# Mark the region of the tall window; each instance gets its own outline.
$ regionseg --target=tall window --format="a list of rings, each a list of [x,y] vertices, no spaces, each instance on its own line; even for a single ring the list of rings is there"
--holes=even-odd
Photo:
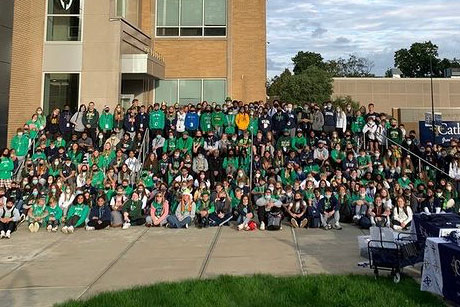
[[[47,17],[47,22],[46,41],[81,41],[81,19],[80,0],[48,0]]]
[[[179,104],[183,105],[191,103],[196,103],[204,101],[222,103],[225,101],[226,93],[226,79],[184,79],[182,80],[157,80],[155,88],[155,101],[159,103],[165,102],[169,104],[179,103]]]
[[[49,114],[53,110],[56,108],[60,108],[62,110],[65,105],[69,105],[71,110],[73,111],[77,110],[78,106],[79,96],[79,74],[72,73],[45,73],[44,92],[44,96],[43,105],[45,114]]]
[[[227,0],[157,0],[157,36],[226,36],[227,14]]]

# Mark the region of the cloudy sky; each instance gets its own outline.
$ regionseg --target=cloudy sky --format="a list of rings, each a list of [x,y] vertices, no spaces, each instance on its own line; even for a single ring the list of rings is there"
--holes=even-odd
[[[411,43],[430,40],[439,46],[440,57],[460,58],[460,0],[268,0],[267,14],[268,46],[268,73],[270,77],[280,73],[286,67],[292,68],[291,59],[299,50],[318,52],[326,59],[345,57],[351,54],[367,57],[373,61],[375,65],[373,71],[377,75],[383,75],[386,69],[394,66],[393,55],[396,50],[409,47]]]

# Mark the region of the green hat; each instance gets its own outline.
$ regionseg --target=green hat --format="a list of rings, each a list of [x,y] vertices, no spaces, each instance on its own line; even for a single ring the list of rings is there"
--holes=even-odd
[[[232,101],[232,98],[228,96],[229,97],[226,97],[225,101],[227,102],[228,101]]]
[[[202,197],[204,195],[208,195],[209,197],[210,193],[208,190],[203,190],[205,191],[201,192]]]

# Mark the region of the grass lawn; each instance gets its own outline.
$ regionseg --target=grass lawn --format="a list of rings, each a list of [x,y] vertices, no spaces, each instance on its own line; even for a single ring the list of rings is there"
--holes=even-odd
[[[428,293],[419,291],[420,285],[408,277],[403,278],[399,284],[394,284],[391,278],[380,277],[377,281],[371,276],[349,275],[345,276],[321,275],[302,277],[285,277],[281,278],[263,275],[257,275],[250,277],[239,277],[223,276],[209,280],[193,280],[175,283],[163,283],[121,291],[103,293],[84,301],[70,301],[56,306],[62,307],[79,306],[198,306],[331,306],[370,306],[374,307],[383,306],[445,306],[442,300]]]

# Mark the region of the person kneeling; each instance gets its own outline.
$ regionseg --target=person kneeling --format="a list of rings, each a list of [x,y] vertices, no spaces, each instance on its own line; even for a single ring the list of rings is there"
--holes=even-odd
[[[176,211],[174,215],[170,215],[166,218],[168,222],[167,227],[172,228],[188,228],[192,221],[195,215],[196,208],[195,204],[192,200],[192,195],[186,192],[182,194],[181,200],[177,207]]]
[[[89,220],[85,229],[89,231],[104,229],[110,226],[111,222],[111,211],[109,206],[106,202],[104,196],[99,196],[97,199],[97,205],[92,207],[89,216]]]
[[[16,230],[17,224],[20,218],[20,214],[18,210],[14,206],[14,199],[8,199],[5,205],[0,205],[0,239],[5,238],[9,239],[11,237],[11,233]]]
[[[143,213],[143,202],[139,199],[139,195],[137,192],[133,192],[131,199],[125,202],[122,209],[124,222],[122,229],[128,229],[132,225],[141,225],[145,224],[146,220]]]

